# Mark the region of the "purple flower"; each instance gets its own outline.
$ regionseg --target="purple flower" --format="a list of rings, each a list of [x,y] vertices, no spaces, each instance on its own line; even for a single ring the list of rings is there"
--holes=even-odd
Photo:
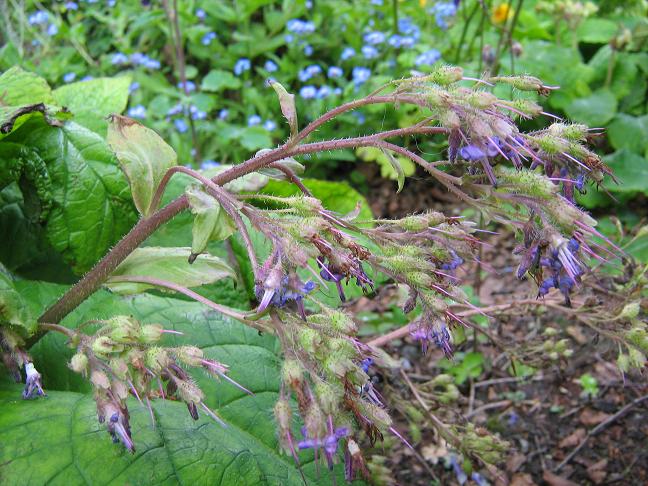
[[[46,34],[51,37],[51,36],[55,36],[58,32],[59,30],[57,26],[58,25],[51,23],[53,24],[49,24],[46,31]]]
[[[300,97],[304,99],[311,99],[316,97],[317,93],[317,89],[316,87],[311,85],[307,85],[302,87],[299,92]]]
[[[244,71],[249,71],[251,67],[251,63],[249,59],[245,58],[240,58],[235,64],[234,68],[234,72],[237,76],[241,75]]]
[[[444,321],[437,321],[433,323],[419,321],[419,322],[412,324],[410,331],[410,335],[415,341],[420,341],[423,354],[427,354],[428,344],[433,343],[444,352],[445,356],[451,358],[453,353],[451,342],[451,335]]]
[[[485,153],[478,147],[474,145],[466,145],[459,150],[459,156],[463,159],[467,161],[474,161],[479,160],[485,157]]]
[[[373,365],[373,359],[371,358],[365,358],[361,363],[361,369],[366,373],[368,373],[369,368]]]
[[[42,386],[40,373],[34,367],[33,363],[29,362],[24,365],[26,378],[25,379],[25,386],[22,395],[23,399],[30,399],[34,397],[34,393],[37,396],[46,396]]]
[[[307,437],[305,428],[301,429],[305,439],[298,443],[298,447],[300,450],[312,448],[313,449],[318,449],[323,448],[326,453],[329,457],[334,455],[337,450],[339,441],[349,435],[349,429],[346,427],[338,427],[327,436],[323,438],[309,438]]]

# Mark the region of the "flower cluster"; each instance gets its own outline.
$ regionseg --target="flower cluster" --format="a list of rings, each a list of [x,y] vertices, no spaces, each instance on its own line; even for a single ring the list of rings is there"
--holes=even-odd
[[[103,322],[99,330],[93,335],[77,333],[71,342],[77,349],[69,364],[72,370],[89,378],[93,386],[99,422],[105,424],[114,442],[121,442],[127,450],[134,452],[135,448],[131,433],[126,399],[131,395],[150,408],[150,398],[171,398],[185,402],[192,419],[197,420],[199,410],[223,425],[222,421],[204,402],[204,394],[183,367],[193,367],[202,369],[210,375],[224,379],[245,391],[251,393],[227,377],[227,367],[219,362],[205,358],[201,349],[193,346],[161,347],[160,340],[165,333],[178,333],[167,330],[156,324],[142,324],[130,316],[117,316]]]

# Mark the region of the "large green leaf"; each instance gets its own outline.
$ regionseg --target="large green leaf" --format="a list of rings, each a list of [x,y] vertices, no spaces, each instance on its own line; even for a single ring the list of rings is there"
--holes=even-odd
[[[141,292],[154,286],[146,284],[125,281],[122,277],[148,277],[165,281],[188,287],[194,287],[212,283],[227,278],[235,278],[235,274],[232,268],[221,258],[210,255],[202,255],[193,263],[189,263],[188,259],[192,252],[190,248],[143,247],[135,250],[114,270],[105,285],[113,291],[125,294]]]
[[[219,92],[226,89],[238,89],[241,85],[241,81],[228,71],[218,70],[211,70],[203,79],[201,85],[201,90],[209,92]]]
[[[582,98],[574,99],[565,109],[568,115],[572,120],[586,124],[592,127],[600,127],[605,125],[615,116],[617,109],[617,99],[610,90],[602,89],[597,91],[590,96]]]
[[[90,80],[67,84],[56,89],[52,93],[58,105],[67,107],[73,114],[76,122],[104,136],[107,126],[106,115],[122,113],[127,106],[131,79],[128,75],[111,78],[97,78]]]
[[[120,162],[121,166],[129,181],[134,202],[141,215],[147,216],[157,208],[151,207],[154,195],[162,179],[168,170],[177,164],[177,156],[174,150],[154,131],[130,118],[114,115],[108,128],[107,140]]]
[[[615,176],[619,181],[619,185],[607,184],[606,186],[611,192],[620,193],[625,193],[642,192],[648,195],[648,160],[626,149],[622,149],[604,158],[605,163],[609,165]]]
[[[51,89],[47,83],[46,80],[34,73],[28,72],[17,66],[15,66],[4,72],[0,77],[0,100],[2,105],[7,106],[19,106],[37,103],[56,104]]]
[[[45,232],[54,249],[61,253],[77,274],[85,272],[115,243],[130,229],[136,219],[126,180],[108,146],[99,135],[73,122],[68,122],[63,128],[51,127],[38,120],[31,120],[4,140],[27,147],[27,162],[34,165],[42,161],[45,167],[51,200],[51,208],[45,222]],[[40,188],[39,197],[45,188]],[[22,194],[25,199],[31,194]]]
[[[299,485],[303,482],[290,457],[279,454],[272,411],[279,389],[279,347],[275,338],[255,331],[207,309],[198,303],[146,294],[129,297],[116,296],[100,290],[64,320],[63,324],[74,327],[88,319],[102,319],[117,314],[129,314],[146,323],[157,323],[185,334],[164,337],[169,345],[192,344],[201,347],[206,356],[229,364],[231,377],[255,393],[251,397],[227,382],[218,382],[200,373],[194,374],[207,397],[206,401],[228,424],[227,430],[205,417],[193,423],[184,404],[154,401],[157,429],[152,427],[146,410],[133,399],[129,404],[136,452],[133,456],[111,442],[103,427],[97,423],[95,406],[89,394],[75,392],[84,389],[79,378],[66,368],[65,361],[72,355],[60,335],[47,335],[31,350],[49,395],[47,399],[26,402],[19,399],[20,387],[0,385],[0,474],[3,484],[109,484],[221,484],[254,485],[258,484]],[[17,287],[34,310],[52,301],[65,289],[61,286],[34,282],[21,282]],[[310,453],[301,453],[308,484],[331,484],[331,478],[325,467],[320,467],[319,481]],[[341,481],[341,472],[338,466],[336,474]]]
[[[611,145],[616,149],[622,149],[624,148],[637,153],[643,153],[648,144],[648,116],[636,117],[628,115],[624,113],[619,113],[611,122],[608,129],[608,135]]]

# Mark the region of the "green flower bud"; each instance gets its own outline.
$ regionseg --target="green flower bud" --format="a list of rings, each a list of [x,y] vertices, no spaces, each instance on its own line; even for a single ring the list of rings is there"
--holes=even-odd
[[[110,360],[109,364],[113,373],[114,373],[116,377],[123,380],[127,377],[129,371],[128,366],[124,360],[118,358],[114,358]]]
[[[569,344],[569,340],[567,339],[562,339],[557,342],[555,346],[555,350],[559,353],[563,353],[567,348]]]
[[[626,373],[628,372],[631,366],[630,365],[630,358],[627,354],[621,353],[620,353],[617,359],[617,365],[621,372]]]
[[[545,199],[555,199],[560,187],[554,183],[541,173],[525,169],[519,170],[499,165],[494,168],[495,175],[500,182],[500,186],[508,190],[513,189],[513,191],[526,195]],[[505,187],[512,186],[512,188]]]
[[[645,355],[634,347],[629,347],[628,352],[629,350],[629,360],[632,367],[637,368],[643,368],[645,363],[646,359]]]
[[[144,360],[147,368],[151,370],[156,373],[158,373],[164,368],[168,367],[173,362],[165,349],[158,347],[152,347],[146,351]]]
[[[440,66],[431,73],[423,77],[426,81],[430,81],[434,83],[439,85],[446,86],[454,83],[460,81],[463,77],[463,70],[461,67],[453,66]]]
[[[150,324],[141,327],[140,336],[139,338],[140,342],[147,344],[151,344],[155,343],[160,340],[163,333],[163,327],[159,324]]]
[[[423,288],[430,288],[435,282],[433,278],[429,275],[423,272],[413,271],[414,272],[407,273],[406,277],[411,284],[416,287]]]
[[[198,404],[203,401],[204,397],[203,393],[196,384],[190,381],[186,380],[176,380],[178,394],[184,402],[189,403]]]
[[[496,96],[489,92],[480,90],[476,91],[469,90],[469,92],[466,97],[468,104],[475,108],[482,110],[492,108],[494,104],[499,101]]]
[[[301,347],[305,352],[313,354],[321,345],[321,337],[319,333],[315,330],[310,328],[304,328],[300,329],[298,336],[298,340]]]
[[[356,402],[363,416],[367,417],[370,421],[374,423],[379,429],[383,430],[387,429],[391,426],[392,422],[391,418],[387,411],[380,407],[371,403],[364,401],[359,401],[361,402]]]
[[[108,335],[115,343],[136,343],[140,328],[139,322],[131,316],[115,316],[107,321],[107,325],[111,327],[112,329]]]
[[[354,335],[357,331],[357,325],[349,315],[342,311],[335,310],[329,313],[330,323],[331,328],[336,331],[342,334],[349,335]]]
[[[536,77],[525,75],[519,75],[517,76],[503,76],[491,77],[489,81],[507,84],[521,91],[541,91],[544,87],[542,81]]]
[[[281,373],[282,378],[283,382],[289,385],[294,383],[298,383],[303,381],[303,372],[301,364],[296,360],[290,359],[286,359],[283,363]]]
[[[189,366],[197,367],[202,366],[203,352],[200,348],[193,346],[182,346],[174,350],[175,354],[179,360]]]
[[[69,365],[70,369],[71,369],[77,373],[82,374],[86,374],[88,367],[88,359],[86,355],[82,353],[76,353],[71,359]]]
[[[97,355],[102,357],[114,353],[123,352],[123,346],[114,342],[109,337],[105,336],[100,336],[95,339],[92,344],[92,351]]]
[[[632,302],[625,305],[622,311],[618,317],[621,319],[626,319],[630,320],[635,319],[639,314],[640,308],[640,304],[637,300],[636,302]]]
[[[548,127],[549,133],[557,137],[566,139],[573,142],[579,142],[585,140],[587,135],[588,129],[586,125],[580,124],[574,124],[554,123]]]
[[[552,352],[548,353],[548,358],[552,361],[557,361],[559,358],[560,357],[558,353],[554,351],[555,352]]]
[[[528,116],[532,118],[538,117],[542,114],[543,110],[542,106],[538,104],[531,100],[521,98],[510,102],[505,103],[518,111],[523,113]]]
[[[309,408],[304,419],[304,424],[306,428],[308,437],[323,437],[327,429],[325,416],[317,405],[313,403]]]
[[[336,414],[340,409],[342,400],[344,395],[344,391],[341,387],[337,387],[324,382],[320,382],[315,386],[314,391],[323,412],[328,415]]]
[[[549,337],[554,336],[558,334],[558,331],[554,328],[550,327],[546,327],[543,332],[542,334],[545,336]]]
[[[555,155],[563,153],[570,153],[570,145],[564,139],[548,134],[538,136],[528,137],[529,140],[534,143],[543,151],[549,155]]]

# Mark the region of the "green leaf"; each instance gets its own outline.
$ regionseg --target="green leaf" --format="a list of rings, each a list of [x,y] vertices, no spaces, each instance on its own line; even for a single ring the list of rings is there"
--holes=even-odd
[[[253,397],[223,381],[217,381],[197,372],[195,377],[207,396],[206,402],[229,424],[227,430],[205,417],[194,423],[183,404],[155,400],[153,404],[158,428],[151,427],[148,411],[134,400],[129,401],[132,430],[137,453],[131,455],[112,442],[104,427],[97,423],[95,406],[90,394],[63,392],[86,390],[80,377],[67,368],[66,363],[74,351],[66,347],[64,336],[48,334],[31,351],[48,393],[47,399],[30,401],[19,400],[21,387],[3,385],[0,389],[0,435],[3,439],[0,449],[0,476],[6,485],[73,484],[91,479],[95,484],[235,484],[244,486],[260,484],[295,485],[303,484],[291,457],[279,454],[272,409],[278,397],[280,359],[277,339],[269,335],[260,335],[255,331],[205,308],[202,304],[148,294],[124,297],[100,290],[65,319],[62,323],[73,328],[88,319],[105,319],[117,314],[130,315],[145,323],[159,323],[184,335],[165,335],[165,344],[173,346],[188,344],[200,346],[207,358],[222,361],[230,366],[230,376],[253,392]],[[65,287],[37,282],[20,282],[19,290],[36,312],[61,294]],[[310,453],[301,451],[300,458],[309,484],[332,484],[327,468],[320,466],[319,480]],[[340,465],[335,467],[338,484],[343,484]]]
[[[5,272],[0,265],[0,327],[4,325],[9,325],[14,331],[18,331],[25,337],[32,335],[36,328],[36,320],[29,310],[24,300],[15,287],[13,280],[10,275]]]
[[[393,179],[398,181],[398,193],[402,190],[404,180],[406,176],[412,176],[415,172],[416,168],[414,163],[409,158],[392,154],[391,152],[384,151],[378,148],[372,147],[363,147],[356,150],[357,155],[363,160],[369,162],[375,162],[379,164],[381,171],[381,176],[387,178]]]
[[[208,92],[219,92],[226,89],[237,89],[241,87],[241,81],[230,72],[221,70],[211,70],[203,79],[201,85],[201,90]]]
[[[272,145],[272,140],[267,130],[260,126],[254,126],[250,127],[246,127],[240,131],[238,138],[243,147],[248,150],[253,151],[267,147]]]
[[[17,66],[15,66],[4,72],[0,77],[0,97],[1,103],[5,106],[19,106],[39,103],[52,104],[56,103],[51,90],[46,80],[34,73],[28,72]]]
[[[127,117],[113,115],[108,128],[107,140],[117,157],[124,172],[128,178],[134,202],[139,212],[145,217],[154,212],[156,208],[151,207],[152,200],[161,180],[168,170],[177,164],[177,156],[174,150],[154,131]]]
[[[86,272],[130,229],[136,218],[125,179],[118,166],[117,162],[106,143],[98,135],[70,121],[62,128],[50,127],[37,120],[31,120],[4,140],[2,144],[12,142],[26,147],[25,163],[38,173],[41,186],[36,193],[38,198],[48,194],[51,199],[51,208],[45,222],[45,233],[53,248],[61,254],[77,274]],[[35,196],[30,193],[23,193],[24,205]],[[49,201],[41,200],[42,205]]]
[[[605,184],[609,191],[615,193],[642,192],[648,195],[648,160],[626,149],[622,149],[610,155],[604,157],[604,161],[613,171],[614,175],[619,181],[619,185],[611,184]]]
[[[289,93],[279,82],[271,80],[270,84],[277,94],[279,100],[282,113],[288,122],[291,130],[291,137],[295,137],[298,130],[298,124],[297,113],[295,105],[294,94]]]
[[[586,124],[592,127],[600,127],[606,125],[615,116],[617,108],[617,99],[610,90],[602,89],[595,92],[590,96],[573,100],[565,109],[568,115],[572,120]]]
[[[636,117],[623,113],[619,113],[612,121],[607,129],[608,137],[612,146],[616,149],[627,149],[636,153],[643,153],[648,145],[647,143],[648,137],[648,116]]]
[[[53,110],[42,103],[35,104],[18,107],[0,107],[0,140],[1,140],[17,129],[31,118],[40,118],[44,117],[47,122],[52,125],[61,125],[60,121],[50,117],[72,118],[70,114],[66,112]]]
[[[64,106],[74,113],[74,120],[81,125],[103,135],[107,127],[106,117],[111,114],[118,114],[123,112],[127,106],[131,81],[130,75],[111,78],[96,78],[91,80],[72,83],[59,87],[52,93],[58,105]]]
[[[116,268],[107,281],[106,286],[116,292],[124,294],[139,293],[154,287],[153,285],[124,281],[119,277],[147,277],[174,283],[186,287],[194,287],[212,283],[225,278],[237,278],[232,268],[220,258],[210,255],[202,255],[191,265],[188,260],[192,252],[190,248],[173,248],[145,247],[137,249],[132,253]]]
[[[231,236],[236,230],[235,224],[223,209],[216,199],[208,194],[200,187],[195,185],[190,187],[184,192],[187,196],[191,210],[194,215],[194,219],[192,227],[192,255],[197,255],[203,252],[206,248],[209,241],[217,241],[224,240]]]
[[[601,18],[589,18],[580,24],[576,32],[578,39],[582,42],[597,44],[606,44],[615,36],[618,30],[618,27],[616,23],[610,20]]]

